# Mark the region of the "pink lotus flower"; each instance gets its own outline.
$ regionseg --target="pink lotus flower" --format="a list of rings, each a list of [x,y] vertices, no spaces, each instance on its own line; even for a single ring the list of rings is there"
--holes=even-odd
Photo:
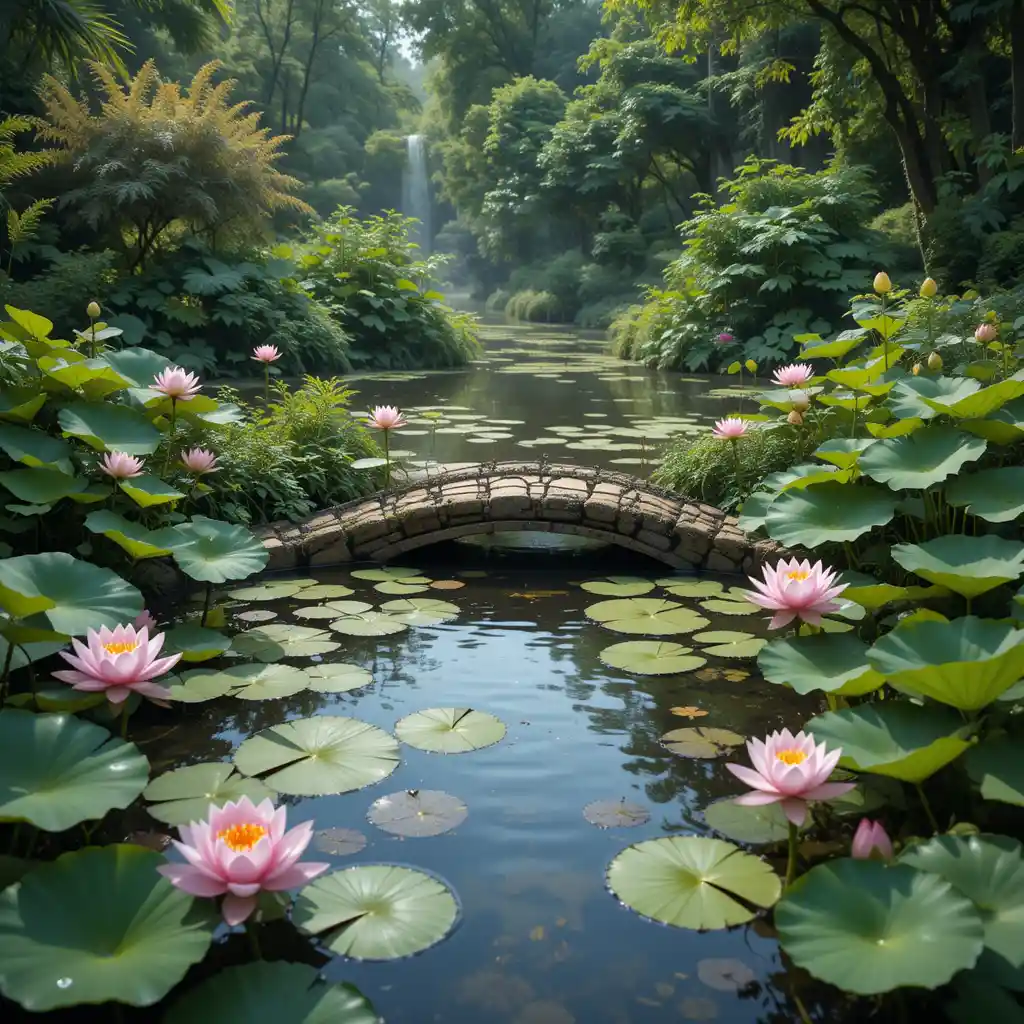
[[[150,681],[168,671],[182,658],[180,653],[161,658],[157,657],[164,644],[165,634],[157,633],[150,639],[147,625],[138,630],[133,626],[119,625],[112,631],[106,627],[88,631],[87,646],[72,638],[73,653],[59,652],[74,669],[53,672],[54,677],[81,691],[104,692],[109,702],[114,705],[122,704],[132,691],[150,698],[165,700],[171,695],[168,689]]]
[[[787,365],[775,370],[772,381],[778,385],[790,388],[798,388],[807,384],[814,374],[813,367],[808,364],[796,363]]]
[[[851,856],[856,859],[879,859],[887,861],[892,859],[894,852],[892,842],[881,823],[864,818],[860,822],[851,845]]]
[[[406,422],[402,413],[396,407],[386,406],[379,406],[374,408],[370,415],[368,425],[385,431],[405,426]]]
[[[847,584],[834,585],[836,577],[834,570],[824,568],[820,560],[812,566],[809,560],[802,561],[781,559],[774,568],[766,565],[763,569],[764,581],[749,577],[758,592],[744,591],[747,601],[776,612],[769,625],[771,629],[783,628],[797,617],[813,625],[819,625],[823,614],[837,610],[841,606],[835,600],[846,588]]]
[[[747,431],[747,424],[741,417],[730,417],[719,420],[715,424],[712,432],[715,439],[734,440],[744,435]]]
[[[137,631],[143,628],[147,628],[152,635],[158,627],[158,623],[148,609],[144,609],[136,618],[133,623],[134,627]]]
[[[144,464],[143,460],[123,452],[116,451],[105,454],[99,465],[100,471],[117,480],[129,479],[142,475]]]
[[[281,354],[276,346],[272,345],[261,345],[253,349],[252,359],[268,364],[276,361],[281,358]]]
[[[268,798],[256,806],[245,796],[236,802],[228,802],[221,808],[211,805],[206,820],[179,827],[180,840],[173,843],[188,863],[162,865],[157,870],[175,886],[197,897],[225,896],[221,909],[225,922],[232,926],[244,922],[256,908],[259,891],[283,891],[303,885],[328,869],[328,863],[297,863],[311,840],[313,821],[306,821],[286,832],[286,807],[275,808]]]
[[[200,391],[202,386],[197,376],[181,367],[177,366],[163,369],[154,379],[153,389],[161,392],[175,401],[189,401]]]
[[[988,343],[994,341],[998,336],[998,330],[995,325],[988,323],[983,323],[978,326],[974,333],[975,340],[981,343]]]
[[[723,345],[731,343],[735,340],[735,336],[727,331],[723,331],[717,335],[716,342]]]
[[[181,454],[181,464],[190,472],[197,475],[212,473],[218,471],[216,456],[208,450],[201,448],[194,448]]]
[[[854,783],[827,783],[841,756],[841,747],[827,754],[824,742],[816,746],[813,736],[800,731],[795,737],[785,729],[771,734],[763,741],[756,739],[747,740],[747,748],[753,768],[730,763],[725,766],[753,791],[734,799],[737,804],[752,806],[780,803],[788,820],[798,827],[806,821],[808,801],[830,799],[843,795],[854,787]]]

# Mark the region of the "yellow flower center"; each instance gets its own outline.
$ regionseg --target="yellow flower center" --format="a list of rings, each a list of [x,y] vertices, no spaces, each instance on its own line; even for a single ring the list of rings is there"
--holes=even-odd
[[[776,754],[777,759],[788,765],[798,765],[804,762],[807,758],[807,754],[800,750],[792,749],[778,751]]]
[[[113,642],[102,645],[104,649],[108,654],[117,655],[128,653],[135,651],[140,645],[139,641],[123,641],[119,642]]]
[[[800,581],[808,579],[810,575],[810,572],[805,570],[792,570],[786,574],[786,578],[790,580],[796,580]]]
[[[250,852],[258,841],[267,834],[267,829],[262,825],[246,823],[231,826],[218,832],[216,837],[225,842],[233,852]]]

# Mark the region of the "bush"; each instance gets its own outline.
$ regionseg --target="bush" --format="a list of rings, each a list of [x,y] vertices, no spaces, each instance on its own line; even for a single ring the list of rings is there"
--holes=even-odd
[[[877,215],[869,224],[869,228],[885,237],[888,244],[890,272],[895,276],[914,275],[921,273],[923,269],[920,249],[918,245],[918,227],[914,204],[910,202],[898,207],[888,209]]]
[[[498,288],[488,296],[485,303],[485,310],[490,313],[504,313],[506,307],[512,296],[506,289]]]
[[[505,314],[513,319],[530,322],[559,323],[567,322],[568,318],[563,311],[563,307],[557,296],[547,291],[522,290],[512,295],[505,307]]]

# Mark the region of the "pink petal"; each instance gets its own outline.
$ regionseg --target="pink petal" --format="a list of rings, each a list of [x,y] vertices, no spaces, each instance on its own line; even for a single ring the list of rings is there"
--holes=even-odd
[[[257,898],[253,896],[245,898],[229,894],[224,897],[221,909],[223,918],[228,925],[233,927],[242,923],[254,912],[257,906]]]
[[[227,886],[228,892],[233,895],[238,897],[245,898],[253,897],[261,890],[261,883],[250,883],[246,884],[233,882],[228,881]]]
[[[802,826],[806,820],[807,816],[807,803],[802,799],[790,797],[782,800],[782,808],[788,820],[794,825],[798,827]]]
[[[211,878],[191,865],[165,864],[157,867],[157,871],[166,878],[174,886],[194,896],[203,897],[213,897],[223,894],[226,890],[223,882]]]
[[[826,800],[841,796],[855,788],[856,783],[824,783],[813,788],[802,794],[802,798],[806,800]]]
[[[131,692],[129,688],[122,686],[111,686],[106,689],[106,696],[109,702],[113,705],[117,705],[121,704],[127,699]]]
[[[770,781],[754,770],[738,764],[727,763],[726,768],[741,781],[755,790],[778,795],[778,790],[772,785]]]
[[[263,888],[272,891],[281,891],[300,887],[329,869],[330,865],[326,863],[304,862],[292,866],[267,878],[263,884]]]
[[[167,688],[154,683],[143,681],[129,684],[129,688],[143,696],[153,699],[162,700],[170,699],[171,695],[171,691]]]
[[[733,802],[739,805],[746,806],[757,806],[770,804],[782,801],[785,799],[781,794],[753,791],[734,798]]]
[[[784,627],[790,623],[796,616],[795,612],[791,610],[780,610],[774,615],[769,624],[769,629],[779,629]]]

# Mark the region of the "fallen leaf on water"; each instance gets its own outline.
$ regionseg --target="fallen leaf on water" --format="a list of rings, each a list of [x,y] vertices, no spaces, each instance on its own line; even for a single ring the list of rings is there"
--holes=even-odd
[[[429,585],[431,588],[439,590],[454,590],[463,588],[466,584],[464,582],[456,580],[434,580]]]
[[[708,715],[707,711],[694,706],[678,706],[670,708],[670,712],[674,715],[690,719],[701,717]]]
[[[716,668],[709,667],[698,670],[695,674],[696,678],[706,682],[714,681],[722,677],[722,671]]]
[[[698,976],[701,982],[714,989],[725,992],[736,992],[757,979],[755,972],[741,961],[734,958],[709,958],[698,962]]]
[[[741,669],[727,669],[722,671],[722,675],[727,681],[734,682],[739,682],[749,678],[750,673]]]
[[[540,941],[544,939],[545,935],[545,929],[543,925],[538,925],[531,930],[529,934],[530,941]]]

